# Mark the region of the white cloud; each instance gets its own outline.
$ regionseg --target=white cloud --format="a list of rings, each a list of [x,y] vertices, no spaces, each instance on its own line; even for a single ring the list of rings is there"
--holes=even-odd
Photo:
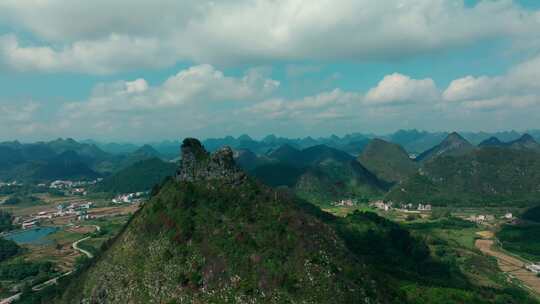
[[[83,40],[57,48],[49,46],[22,46],[14,35],[8,35],[0,36],[0,63],[19,71],[69,72],[73,71],[94,74],[109,74],[117,71],[128,70],[135,68],[150,68],[165,67],[173,64],[177,61],[173,53],[167,51],[166,42],[161,42],[155,38],[136,38],[112,34],[100,40]]]
[[[439,92],[433,80],[431,79],[413,79],[408,76],[397,73],[385,76],[376,86],[368,91],[365,98],[365,103],[375,105],[404,104],[415,103],[427,101],[436,101],[439,97]]]
[[[540,14],[536,11],[525,10],[509,0],[482,1],[474,7],[466,7],[462,1],[446,0],[390,0],[384,1],[358,0],[313,0],[308,2],[299,0],[235,0],[213,1],[162,0],[158,3],[140,0],[94,1],[90,3],[68,0],[2,0],[0,4],[0,17],[8,26],[28,32],[43,42],[23,44],[17,39],[9,36],[3,39],[0,61],[15,69],[53,71],[81,71],[87,73],[110,73],[142,67],[147,68],[169,66],[180,61],[217,64],[260,63],[281,60],[285,61],[304,60],[359,60],[399,58],[476,43],[481,40],[501,37],[521,41],[539,40]]]
[[[489,109],[509,107],[524,107],[535,104],[540,104],[540,62],[540,56],[537,56],[513,67],[506,75],[490,77],[486,76],[473,77],[475,76],[468,76],[452,81],[448,87],[443,93],[444,100],[448,102],[459,103],[469,108],[483,109]]]
[[[327,92],[322,92],[313,96],[307,96],[303,98],[295,100],[289,100],[281,98],[276,98],[267,100],[248,107],[239,111],[242,113],[249,113],[259,117],[270,119],[274,119],[306,121],[324,119],[333,119],[348,116],[347,109],[355,103],[358,105],[361,99],[361,94],[357,93],[343,91],[339,89],[335,89]]]
[[[65,108],[70,115],[78,117],[90,114],[100,114],[112,111],[117,112],[152,111],[195,104],[199,106],[210,103],[231,103],[263,98],[274,91],[279,85],[278,81],[267,78],[253,70],[248,71],[243,77],[232,77],[226,76],[220,71],[209,65],[197,65],[181,71],[167,79],[163,84],[151,88],[144,79],[137,79],[133,81],[119,81],[112,83],[103,83],[96,86],[88,100],[81,102],[66,103]]]

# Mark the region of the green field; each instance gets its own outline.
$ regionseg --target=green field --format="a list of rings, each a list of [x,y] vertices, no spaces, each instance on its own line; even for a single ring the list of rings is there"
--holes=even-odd
[[[501,243],[503,248],[504,249],[510,252],[518,255],[530,261],[540,261],[540,224],[536,223],[525,223],[517,225],[504,225],[501,230],[496,234]]]

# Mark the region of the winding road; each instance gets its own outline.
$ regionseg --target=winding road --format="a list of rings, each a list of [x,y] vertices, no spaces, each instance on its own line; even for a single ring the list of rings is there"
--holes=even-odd
[[[70,275],[74,271],[70,271],[51,279],[47,281],[36,285],[32,287],[32,291],[39,291],[46,287],[57,283],[58,279],[62,277]],[[88,252],[88,251],[78,247],[79,243],[91,238],[91,236],[87,236],[73,243],[72,246],[73,249],[82,253],[86,255],[90,259],[94,257],[92,253]],[[20,299],[22,293],[18,293],[7,298],[0,300],[0,304],[10,304]],[[96,229],[97,232],[101,231],[101,226],[93,225]]]

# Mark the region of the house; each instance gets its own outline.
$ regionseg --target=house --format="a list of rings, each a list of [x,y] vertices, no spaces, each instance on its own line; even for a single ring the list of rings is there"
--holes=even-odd
[[[420,204],[419,203],[417,210],[420,211],[430,211],[432,210],[432,206],[429,204],[424,204],[426,205]]]
[[[355,205],[355,201],[354,203],[352,199],[348,199],[346,200],[342,200],[335,202],[331,203],[335,206],[342,206],[351,207]]]
[[[526,269],[536,274],[540,273],[540,265],[536,264],[530,264],[526,266]]]
[[[388,211],[392,209],[393,202],[389,202],[387,203],[381,200],[377,201],[376,201],[370,204],[370,206],[386,211]]]
[[[24,222],[22,224],[22,229],[28,229],[36,227],[38,225],[38,221],[34,220],[26,222]]]
[[[504,217],[504,218],[509,220],[513,219],[513,214],[509,212],[505,214]]]

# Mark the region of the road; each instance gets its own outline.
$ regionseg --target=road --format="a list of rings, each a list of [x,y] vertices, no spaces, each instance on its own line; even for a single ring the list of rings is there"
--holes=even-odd
[[[57,283],[58,279],[65,276],[69,275],[73,272],[70,271],[51,279],[47,281],[36,285],[32,287],[32,291],[38,291],[46,287]],[[72,244],[72,248],[84,254],[89,258],[94,258],[93,254],[83,249],[78,247],[79,243],[88,239],[92,236],[88,236],[79,240],[78,240]],[[18,293],[7,298],[0,300],[0,304],[10,304],[19,299],[22,293]],[[101,230],[101,226],[94,225],[94,226],[98,232]]]
[[[88,251],[83,249],[78,246],[80,242],[82,242],[92,237],[90,236],[83,238],[73,243],[72,246],[73,249],[78,251],[86,255],[90,259],[94,257],[94,255]],[[97,232],[101,231],[101,227],[97,225],[93,225],[96,229]]]
[[[89,236],[84,238],[83,238],[73,243],[72,246],[73,249],[79,251],[84,254],[90,259],[94,257],[93,254],[88,251],[78,247],[79,243],[88,239],[92,237]]]
[[[519,280],[532,291],[539,295],[540,295],[540,278],[533,273],[527,270],[525,266],[531,263],[507,254],[498,250],[493,239],[478,239],[475,243],[476,247],[485,254],[495,257],[501,270],[506,273],[511,277]]]

